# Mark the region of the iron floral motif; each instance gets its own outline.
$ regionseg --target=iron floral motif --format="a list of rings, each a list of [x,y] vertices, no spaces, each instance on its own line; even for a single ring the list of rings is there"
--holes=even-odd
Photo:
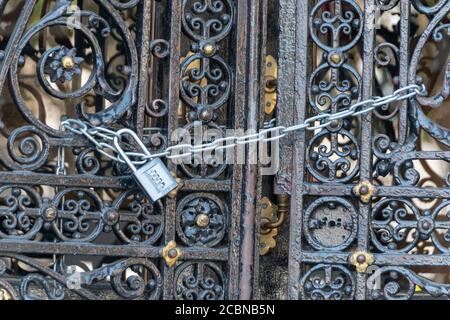
[[[448,210],[449,205],[449,201],[445,200],[429,209],[421,212],[413,202],[405,198],[383,198],[373,208],[370,226],[372,243],[381,252],[398,252],[409,253],[417,249],[419,242],[426,241],[429,247],[433,247],[441,253],[449,253],[448,246],[450,242],[450,230],[448,226],[448,222],[450,218],[450,214]]]
[[[81,75],[81,65],[84,61],[84,59],[76,56],[76,48],[69,49],[64,46],[60,46],[62,47],[54,48],[48,56],[44,69],[45,74],[49,75],[53,83],[59,83],[63,84],[67,81],[72,82],[74,75]]]
[[[190,246],[202,246],[213,247],[220,243],[224,238],[226,229],[228,211],[221,200],[215,196],[210,194],[192,194],[183,199],[179,204],[177,210],[177,228],[178,234],[184,243]]]
[[[11,187],[2,187],[0,190],[1,199],[0,214],[0,239],[19,240],[30,240],[34,239],[42,227],[44,222],[39,213],[39,209],[41,203],[39,194],[33,188],[22,186],[13,186]]]

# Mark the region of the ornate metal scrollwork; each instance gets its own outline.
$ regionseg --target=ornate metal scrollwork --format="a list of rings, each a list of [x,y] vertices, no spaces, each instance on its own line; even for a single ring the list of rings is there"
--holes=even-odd
[[[180,186],[165,199],[151,203],[130,178],[131,170],[87,138],[75,135],[60,125],[67,118],[81,120],[97,127],[104,133],[129,128],[137,133],[151,153],[161,152],[172,143],[170,134],[178,128],[194,129],[194,122],[222,134],[237,121],[235,115],[246,112],[247,106],[236,103],[246,90],[235,92],[237,69],[253,60],[254,53],[240,57],[241,45],[253,35],[237,32],[248,23],[243,14],[238,19],[237,12],[251,5],[232,0],[188,0],[178,1],[156,0],[80,0],[77,7],[69,0],[41,1],[36,6],[31,2],[9,2],[0,14],[8,27],[0,32],[5,50],[1,51],[0,82],[2,93],[0,130],[0,299],[58,300],[63,299],[220,299],[239,295],[230,283],[236,276],[239,250],[227,252],[238,243],[240,209],[228,205],[231,199],[237,199],[234,190],[243,183],[236,170],[212,157],[199,164],[195,161],[178,165],[169,161],[167,165],[176,177]],[[131,153],[137,148],[133,143],[124,139],[123,146]],[[166,250],[175,240],[179,245]]]
[[[290,56],[290,46],[282,49],[284,63],[280,65],[280,73],[289,78],[292,89],[286,84],[279,88],[280,101],[286,101],[296,106],[284,113],[302,119],[328,112],[334,113],[345,107],[373,97],[385,96],[400,88],[419,83],[428,89],[428,96],[401,102],[395,101],[377,106],[371,113],[330,123],[316,121],[319,126],[312,132],[298,135],[298,140],[285,146],[294,152],[293,177],[291,192],[298,206],[298,212],[293,212],[291,219],[291,249],[289,297],[293,299],[367,299],[448,298],[448,288],[436,268],[446,268],[449,263],[448,193],[449,129],[443,124],[450,95],[448,48],[444,44],[450,37],[448,21],[450,10],[450,1],[421,1],[375,0],[363,3],[351,0],[320,0],[295,4],[282,0],[282,20],[280,44],[297,43],[295,55]],[[297,33],[290,33],[291,19],[296,19]],[[310,79],[306,86],[300,78]],[[284,166],[291,168],[292,163],[285,161]],[[304,102],[304,106],[297,106],[298,101]],[[347,269],[348,263],[356,268]]]
[[[208,262],[207,263],[197,262],[186,262],[178,267],[175,276],[176,294],[176,298],[182,300],[220,300],[224,298],[224,279],[223,272],[217,264]]]
[[[352,274],[344,267],[338,266],[320,264],[313,267],[303,276],[301,282],[303,289],[303,294],[302,299],[319,300],[338,300],[353,299],[355,288],[355,281]]]
[[[352,204],[345,199],[334,197],[323,197],[316,200],[306,208],[304,218],[304,233],[307,241],[315,250],[328,250],[333,251],[346,249],[356,238],[358,227],[358,220],[356,210]]]
[[[185,244],[189,246],[202,246],[213,247],[219,244],[225,238],[228,215],[228,210],[225,204],[220,199],[213,195],[209,194],[192,194],[180,201],[177,211],[177,227],[178,235]]]

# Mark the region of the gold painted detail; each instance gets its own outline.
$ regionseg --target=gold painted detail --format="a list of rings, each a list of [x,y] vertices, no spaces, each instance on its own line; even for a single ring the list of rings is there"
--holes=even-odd
[[[351,255],[349,263],[357,268],[355,269],[360,273],[365,273],[368,267],[373,264],[375,260],[374,259],[373,255],[369,253],[360,251],[362,252],[357,252]]]
[[[361,202],[366,203],[366,204],[370,202],[371,198],[375,195],[376,191],[376,188],[370,181],[366,180],[367,181],[363,181],[357,185],[353,188],[353,193],[360,198]]]
[[[334,53],[330,56],[330,60],[335,64],[339,64],[341,62],[341,58],[340,54],[336,53]]]
[[[216,50],[215,51],[215,46],[211,44],[208,44],[203,47],[203,53],[208,57],[210,57],[214,55]]]
[[[278,69],[278,65],[276,60],[272,55],[268,55],[265,60],[266,67],[265,70],[265,111],[266,115],[272,115],[276,108],[277,102],[277,89]]]
[[[13,298],[8,292],[8,291],[4,289],[0,289],[0,301],[6,301],[13,300]]]
[[[162,253],[162,257],[164,258],[167,265],[170,268],[176,265],[177,261],[179,260],[182,255],[181,249],[177,248],[177,245],[175,241],[171,241],[163,248]]]
[[[196,224],[199,228],[205,228],[209,226],[210,220],[209,216],[205,214],[199,214],[196,218],[195,220]]]
[[[177,197],[178,193],[180,190],[184,185],[184,183],[182,179],[177,177],[175,172],[171,174],[174,176],[177,183],[177,187],[168,194],[169,198],[174,199]]]

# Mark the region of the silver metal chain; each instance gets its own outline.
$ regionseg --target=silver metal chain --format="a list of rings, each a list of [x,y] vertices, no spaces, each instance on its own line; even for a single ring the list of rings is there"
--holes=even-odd
[[[356,116],[368,113],[380,107],[391,103],[405,100],[417,96],[427,96],[427,88],[423,85],[410,85],[397,90],[391,94],[383,97],[375,97],[355,104],[338,112],[325,112],[307,119],[302,123],[288,127],[282,126],[276,126],[275,118],[268,122],[264,123],[264,128],[257,133],[240,136],[231,136],[217,139],[209,143],[197,144],[179,144],[171,146],[164,150],[150,156],[146,154],[137,152],[124,152],[127,156],[133,159],[132,163],[136,165],[143,165],[151,159],[160,158],[174,159],[178,158],[182,158],[209,151],[216,151],[234,148],[240,145],[244,145],[261,142],[272,142],[281,139],[291,132],[302,130],[315,130],[329,126],[333,121],[338,120],[352,116]],[[62,122],[62,126],[67,130],[78,135],[83,136],[93,144],[98,152],[110,159],[119,162],[126,163],[119,155],[113,143],[114,139],[119,136],[115,131],[101,127],[95,127],[82,121],[73,119],[68,119]]]

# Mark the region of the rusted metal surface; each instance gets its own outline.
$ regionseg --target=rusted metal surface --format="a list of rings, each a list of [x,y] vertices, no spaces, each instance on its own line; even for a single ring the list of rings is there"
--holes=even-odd
[[[157,1],[78,0],[79,11],[71,12],[70,1],[0,1],[0,7],[9,12],[13,10],[19,18],[5,21],[13,32],[3,39],[0,69],[0,90],[10,93],[10,105],[20,112],[19,126],[2,117],[2,147],[0,181],[0,287],[4,296],[25,299],[98,299],[104,297],[123,299],[196,299],[253,298],[255,289],[258,249],[256,208],[260,190],[257,166],[167,164],[179,179],[181,187],[169,197],[151,204],[136,186],[127,167],[104,159],[88,141],[58,129],[58,125],[49,121],[56,107],[61,115],[81,119],[95,125],[113,129],[128,128],[138,133],[152,153],[167,147],[170,133],[177,128],[191,128],[194,122],[200,122],[204,127],[225,128],[257,128],[262,116],[263,98],[264,30],[266,1],[209,0]],[[38,101],[41,113],[36,114],[30,105],[30,95]],[[5,281],[11,277],[15,279],[12,286]],[[180,117],[180,109],[184,110],[186,117]],[[29,73],[25,80],[21,74],[25,71]],[[74,273],[68,275],[68,265]]]
[[[448,298],[449,288],[446,278],[450,264],[448,219],[449,193],[448,173],[434,175],[420,166],[433,163],[434,170],[449,163],[448,130],[428,115],[430,108],[443,108],[448,97],[448,71],[434,82],[433,75],[424,71],[428,46],[435,46],[438,55],[432,59],[442,66],[437,71],[448,70],[448,15],[450,11],[450,1],[444,0],[431,4],[427,1],[325,0],[296,1],[280,0],[280,49],[278,123],[286,125],[328,111],[337,112],[347,106],[372,97],[385,95],[400,87],[422,82],[430,89],[430,98],[409,100],[399,104],[386,105],[379,111],[356,118],[351,118],[311,133],[298,133],[285,141],[282,147],[281,169],[276,181],[276,192],[291,194],[289,281],[289,298],[294,299],[413,299],[419,296],[429,298]],[[379,14],[396,14],[400,21],[394,25],[395,38],[385,40],[386,30],[375,28]],[[427,22],[419,33],[413,28],[417,14]],[[422,148],[425,131],[437,144]],[[381,81],[377,75],[388,69],[393,78]]]

